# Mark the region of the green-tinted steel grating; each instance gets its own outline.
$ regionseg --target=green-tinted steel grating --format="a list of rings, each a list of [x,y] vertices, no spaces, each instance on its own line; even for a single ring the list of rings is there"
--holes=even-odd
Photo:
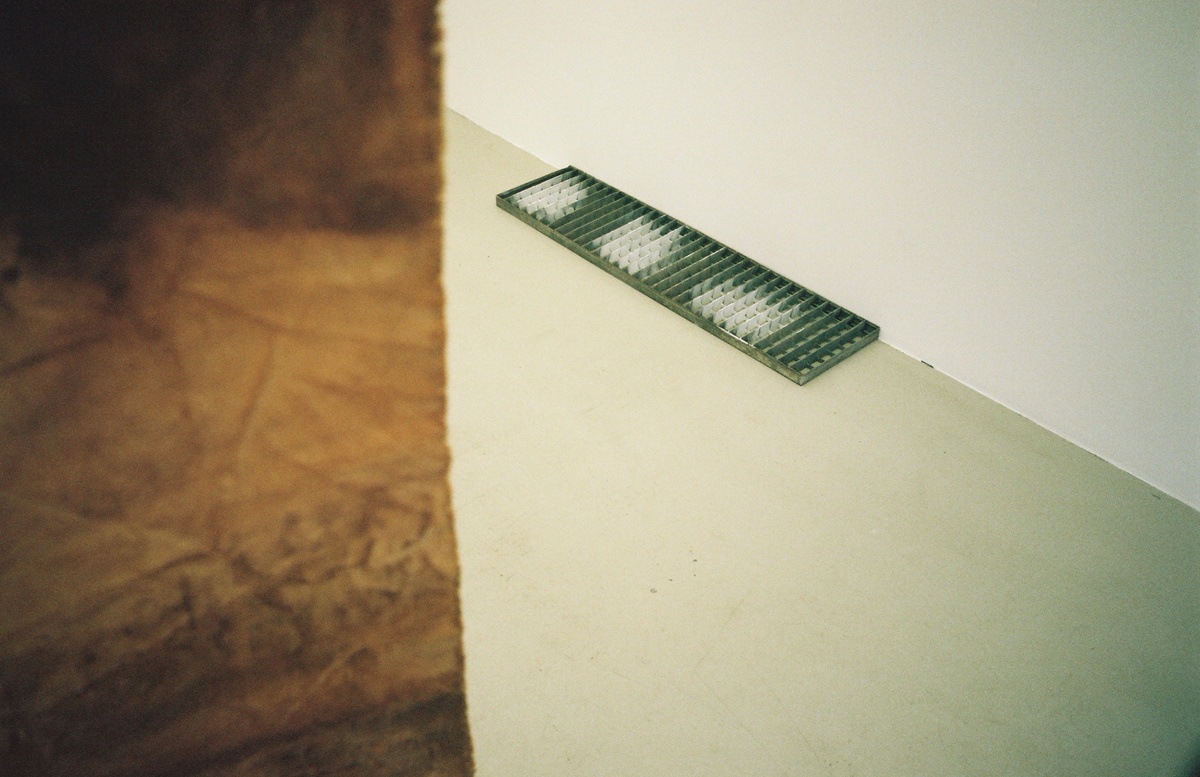
[[[801,385],[876,339],[880,328],[665,214],[575,168],[568,167],[497,195],[498,206],[673,310]]]

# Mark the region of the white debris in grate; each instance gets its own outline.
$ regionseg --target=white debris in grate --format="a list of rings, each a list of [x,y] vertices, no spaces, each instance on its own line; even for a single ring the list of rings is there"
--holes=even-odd
[[[666,217],[641,216],[592,241],[596,255],[632,274],[638,272],[656,262],[676,248],[686,228]]]
[[[711,280],[700,283],[694,289],[695,294],[689,306],[694,311],[745,342],[754,344],[786,326],[800,316],[804,308],[797,303],[798,290],[788,288],[786,280],[766,274],[734,286],[732,280],[714,289],[704,290],[705,284],[711,284]]]
[[[649,215],[643,215],[621,224],[609,231],[595,238],[588,243],[588,248],[606,260],[619,246],[621,240],[633,232],[647,226],[653,221],[653,217]]]
[[[576,181],[551,189],[533,201],[521,207],[537,219],[549,222],[555,221],[571,213],[591,195],[593,187],[585,181]]]

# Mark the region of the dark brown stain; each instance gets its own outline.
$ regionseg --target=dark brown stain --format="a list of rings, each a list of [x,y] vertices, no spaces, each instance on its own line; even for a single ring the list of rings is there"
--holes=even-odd
[[[92,280],[119,294],[128,283],[127,242],[136,235],[143,212],[152,205],[212,204],[256,227],[318,227],[365,234],[401,228],[437,214],[437,199],[428,195],[435,180],[421,163],[438,156],[437,87],[436,57],[413,54],[437,41],[431,3],[378,0],[184,0],[68,1],[5,3],[0,18],[0,221],[19,235],[21,260],[32,269]],[[4,268],[7,283],[20,269]]]

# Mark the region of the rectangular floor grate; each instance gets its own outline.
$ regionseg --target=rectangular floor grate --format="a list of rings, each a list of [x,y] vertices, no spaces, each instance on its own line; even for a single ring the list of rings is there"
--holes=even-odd
[[[665,214],[575,168],[567,167],[497,195],[497,205],[654,299],[801,385],[876,339],[880,328]]]

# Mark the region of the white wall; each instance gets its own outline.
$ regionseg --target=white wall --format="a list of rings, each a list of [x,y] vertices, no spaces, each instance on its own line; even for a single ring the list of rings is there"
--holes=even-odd
[[[1195,507],[1200,507],[1200,3],[1088,0],[1045,2],[777,0],[621,0],[602,2],[444,0],[447,105],[554,165],[574,164],[672,214],[881,325],[883,339]]]

